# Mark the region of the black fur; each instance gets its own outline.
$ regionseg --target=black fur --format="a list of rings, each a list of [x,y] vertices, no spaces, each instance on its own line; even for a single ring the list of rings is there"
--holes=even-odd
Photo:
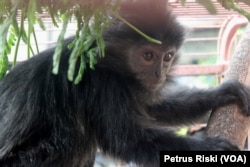
[[[205,115],[211,109],[226,104],[236,102],[242,106],[244,112],[249,115],[250,101],[249,89],[236,81],[227,82],[212,90],[180,90],[162,87],[154,91],[150,91],[142,87],[141,82],[136,79],[128,59],[130,47],[137,47],[148,42],[117,20],[104,35],[106,43],[106,57],[101,59],[94,70],[86,69],[83,79],[80,84],[76,85],[67,80],[68,60],[70,52],[66,46],[63,52],[58,75],[52,75],[52,56],[55,48],[50,49],[20,64],[12,70],[8,74],[0,83],[0,166],[51,167],[57,167],[81,166],[88,167],[93,166],[95,154],[98,147],[104,153],[127,162],[132,162],[144,166],[159,166],[159,150],[238,150],[237,147],[222,139],[212,138],[201,140],[177,137],[172,133],[162,129],[160,125],[177,125],[191,123]],[[160,5],[154,8],[161,8],[160,14],[156,12],[160,22],[164,23],[163,16],[166,16],[166,22],[159,32],[153,24],[151,35],[163,41],[163,45],[180,47],[184,37],[183,29],[169,12],[162,9],[163,1],[159,0]],[[156,1],[146,0],[136,0],[145,11],[140,12],[146,14],[147,10],[141,6],[151,7]],[[148,22],[136,22],[140,28]],[[125,17],[131,21],[135,21],[130,11],[131,16]],[[125,6],[122,10],[132,10]],[[64,45],[68,43],[73,39],[69,39]],[[152,15],[154,10],[150,7]],[[164,81],[168,84],[168,78]],[[146,31],[149,31],[146,24]],[[159,25],[159,21],[155,25]]]

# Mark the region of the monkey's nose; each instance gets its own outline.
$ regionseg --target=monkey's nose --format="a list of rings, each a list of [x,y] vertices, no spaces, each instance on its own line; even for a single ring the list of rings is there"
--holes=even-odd
[[[155,77],[158,78],[160,77],[159,71],[158,73],[157,70],[155,73]]]
[[[156,78],[160,79],[162,76],[162,71],[159,67],[159,69],[155,70],[154,74]]]

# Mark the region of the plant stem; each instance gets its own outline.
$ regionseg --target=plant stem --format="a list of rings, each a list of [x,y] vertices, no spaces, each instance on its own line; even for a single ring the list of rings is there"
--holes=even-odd
[[[113,12],[112,10],[112,12],[114,15],[116,17],[127,25],[138,33],[144,37],[149,41],[153,43],[160,44],[162,44],[162,42],[147,35],[137,28],[131,24],[123,18],[116,12]]]

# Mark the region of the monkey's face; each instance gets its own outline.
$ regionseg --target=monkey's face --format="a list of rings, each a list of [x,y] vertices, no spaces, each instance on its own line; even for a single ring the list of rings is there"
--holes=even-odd
[[[147,45],[142,45],[133,49],[132,50],[129,54],[130,54],[129,59],[129,64],[133,73],[135,74],[135,79],[145,88],[150,91],[154,91],[160,88],[162,88],[167,78],[169,71],[174,59],[176,56],[176,51],[175,47],[168,47],[163,45],[149,44],[145,44]]]

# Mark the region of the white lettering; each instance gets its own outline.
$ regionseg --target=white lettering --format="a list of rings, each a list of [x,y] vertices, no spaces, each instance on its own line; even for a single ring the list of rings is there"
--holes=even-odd
[[[193,158],[191,157],[180,157],[177,155],[173,157],[172,157],[169,155],[164,155],[164,162],[169,162],[167,161],[172,162],[193,162]]]
[[[196,162],[217,162],[217,155],[203,156],[205,155],[196,155]]]
[[[223,165],[223,159],[225,163],[226,162],[240,162],[245,163],[244,158],[245,157],[241,155],[235,156],[237,155],[222,155],[221,158],[221,162]]]

